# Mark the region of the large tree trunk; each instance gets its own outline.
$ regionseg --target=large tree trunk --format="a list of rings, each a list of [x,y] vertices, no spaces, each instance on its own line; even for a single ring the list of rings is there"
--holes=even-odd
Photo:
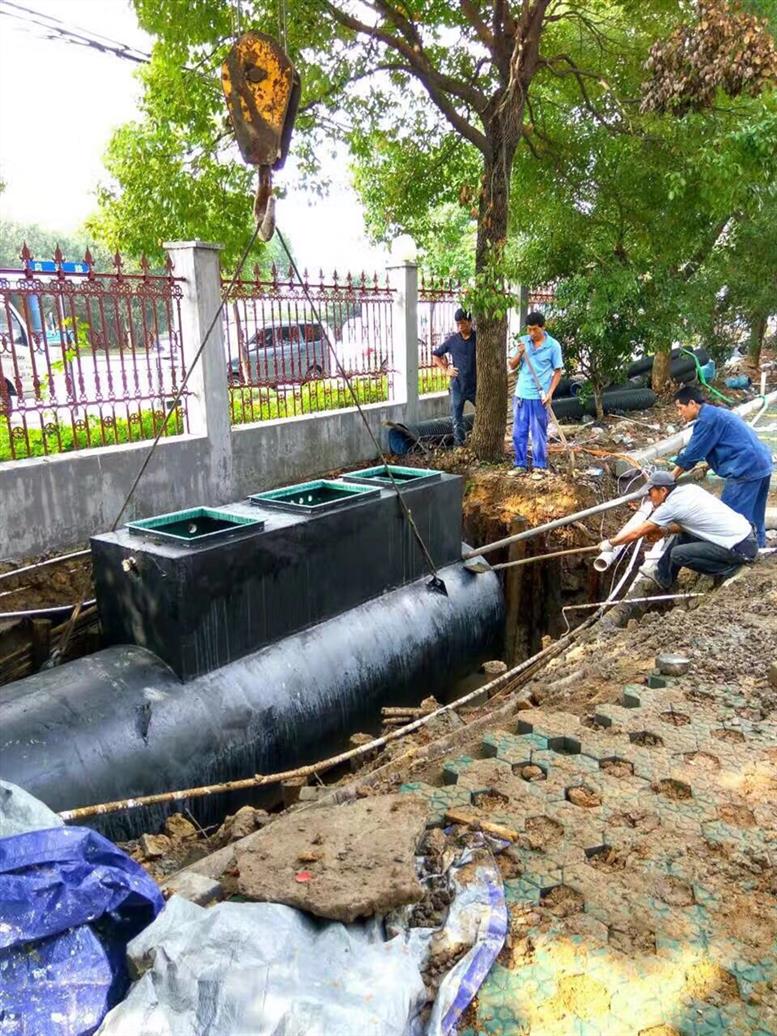
[[[767,317],[759,315],[753,318],[750,327],[750,339],[748,347],[748,358],[751,364],[755,367],[760,367],[761,352],[767,325]]]
[[[477,319],[477,406],[471,446],[479,460],[500,461],[504,455],[505,419],[507,400],[507,315],[497,317],[487,311],[475,314]],[[476,275],[484,274],[502,254],[507,234],[510,176],[516,146],[505,142],[501,128],[495,125],[489,135],[493,153],[485,159],[480,205],[476,251]]]
[[[670,370],[671,350],[667,348],[656,350],[652,371],[651,388],[657,393],[662,392],[668,385],[670,378]]]

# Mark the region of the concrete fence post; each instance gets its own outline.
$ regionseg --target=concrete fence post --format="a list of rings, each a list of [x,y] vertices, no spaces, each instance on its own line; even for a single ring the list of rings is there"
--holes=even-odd
[[[227,368],[222,319],[218,318],[213,327],[199,361],[193,369],[187,384],[187,406],[190,434],[204,436],[208,439],[210,463],[209,482],[213,498],[209,503],[219,503],[230,499],[232,494],[232,445],[227,378]],[[193,241],[164,243],[174,265],[173,275],[185,279],[181,309],[184,365],[188,371],[221,303],[220,245]]]
[[[419,356],[418,351],[418,267],[414,258],[401,259],[394,265],[387,267],[390,285],[394,292],[392,319],[394,348],[394,377],[391,401],[405,405],[405,424],[417,423],[419,416],[418,369]]]

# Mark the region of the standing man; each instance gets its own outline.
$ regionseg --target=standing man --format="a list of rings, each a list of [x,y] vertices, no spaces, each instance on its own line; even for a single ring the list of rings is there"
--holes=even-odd
[[[521,337],[508,362],[511,369],[519,368],[513,403],[513,439],[515,454],[515,473],[522,474],[527,471],[527,455],[529,436],[532,444],[532,465],[535,470],[543,471],[547,469],[547,442],[548,408],[562,375],[563,363],[560,344],[546,332],[544,315],[539,312],[530,312],[527,317],[527,335]]]
[[[662,589],[670,590],[680,569],[684,567],[696,572],[725,577],[732,575],[741,565],[754,561],[758,552],[754,529],[747,519],[701,487],[692,483],[677,486],[673,475],[665,471],[655,471],[645,486],[654,509],[645,522],[633,529],[602,542],[599,550],[609,552],[614,547],[642,538],[655,539],[668,534],[679,533],[675,542],[669,545],[658,562],[654,579]]]
[[[673,472],[675,478],[704,460],[713,471],[726,480],[721,500],[755,526],[759,547],[765,546],[765,513],[772,469],[771,452],[751,427],[736,414],[708,403],[698,388],[684,385],[674,396],[676,407],[684,422],[696,421],[689,444],[678,454]]]
[[[468,401],[475,405],[476,401],[476,332],[472,329],[472,314],[459,307],[454,314],[457,331],[433,350],[433,361],[438,368],[445,372],[450,380],[450,397],[454,442],[457,447],[465,443],[465,432],[463,418],[464,403]]]

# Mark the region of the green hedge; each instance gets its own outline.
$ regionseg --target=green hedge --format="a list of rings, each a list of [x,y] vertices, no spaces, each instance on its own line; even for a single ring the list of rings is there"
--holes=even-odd
[[[230,387],[230,412],[232,425],[331,411],[354,406],[353,397],[347,387],[335,380],[321,380],[290,388],[287,394],[278,394],[273,388]],[[359,403],[363,405],[388,401],[388,378],[384,375],[379,378],[353,377],[352,384]],[[419,392],[431,393],[446,390],[448,386],[448,378],[441,372],[420,371],[419,376]]]
[[[101,430],[101,419],[91,415],[87,420],[88,429],[78,426],[74,433],[72,425],[63,423],[59,428],[59,434],[29,427],[26,436],[14,436],[15,455],[11,453],[10,431],[6,421],[0,421],[0,462],[10,460],[54,454],[104,445]],[[106,445],[154,439],[157,433],[161,419],[151,411],[141,411],[138,420],[130,423],[127,419],[117,418],[104,425],[104,437]],[[180,434],[184,430],[180,412],[168,420],[165,436]]]

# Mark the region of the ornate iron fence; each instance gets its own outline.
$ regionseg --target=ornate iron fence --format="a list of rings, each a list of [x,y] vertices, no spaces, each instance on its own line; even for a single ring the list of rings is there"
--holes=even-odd
[[[20,254],[23,270],[0,270],[0,461],[152,438],[156,435],[184,375],[180,301],[183,293],[169,258],[162,274],[151,273],[147,259],[140,260],[140,273],[126,273],[121,255],[115,254],[112,272],[96,272],[89,250],[81,262],[67,262],[57,247],[52,260],[36,260],[25,243]],[[169,419],[166,434],[176,434],[189,430],[185,395],[176,414]]]
[[[448,337],[456,331],[454,316],[456,310],[461,304],[462,286],[451,280],[426,279],[422,273],[419,282],[418,307],[419,350],[419,393],[426,394],[447,390],[449,386],[448,378],[435,366],[432,351]]]
[[[360,403],[380,402],[391,398],[394,363],[392,320],[393,292],[386,280],[380,281],[377,275],[339,276],[336,271],[328,281],[321,271],[316,281],[304,270],[302,286],[289,270],[284,279],[274,264],[268,277],[255,266],[253,280],[239,280],[230,292],[227,280],[223,280],[225,350],[232,424],[288,417],[351,406],[354,402],[339,367],[348,374]],[[313,314],[311,299],[318,315]]]

